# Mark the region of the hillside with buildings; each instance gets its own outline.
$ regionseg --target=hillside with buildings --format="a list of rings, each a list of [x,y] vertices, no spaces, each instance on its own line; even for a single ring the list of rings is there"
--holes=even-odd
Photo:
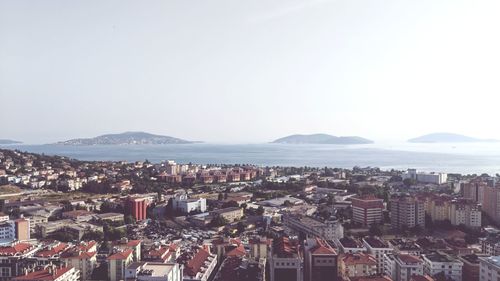
[[[107,134],[92,138],[85,138],[73,139],[65,141],[58,142],[57,144],[64,145],[140,145],[138,144],[147,145],[153,145],[176,144],[185,144],[194,143],[194,142],[168,136],[156,135],[148,133],[142,132],[124,132],[126,133],[114,134]]]

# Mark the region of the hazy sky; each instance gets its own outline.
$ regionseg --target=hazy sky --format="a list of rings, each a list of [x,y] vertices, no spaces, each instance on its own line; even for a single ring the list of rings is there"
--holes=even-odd
[[[435,131],[447,131],[488,138],[500,138],[498,127],[500,91],[500,1],[421,0],[417,1],[354,0],[286,1],[275,0],[131,1],[120,0],[42,1],[0,0],[0,138],[12,138],[34,143],[134,130],[169,135],[187,139],[214,142],[263,142],[294,133],[328,133],[336,135],[357,135],[373,139],[404,139]]]

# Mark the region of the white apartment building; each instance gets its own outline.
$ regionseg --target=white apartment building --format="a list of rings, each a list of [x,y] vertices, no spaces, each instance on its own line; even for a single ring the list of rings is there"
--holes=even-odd
[[[191,213],[192,212],[205,212],[207,208],[206,204],[206,200],[205,198],[193,199],[189,199],[187,195],[188,194],[177,194],[172,198],[173,208],[175,210],[181,211],[182,213],[187,214]]]
[[[445,173],[435,173],[433,172],[429,173],[423,172],[419,172],[418,173],[416,169],[408,169],[407,172],[403,173],[402,176],[403,180],[406,179],[412,179],[418,182],[423,183],[439,184],[443,184],[447,182],[447,174]]]
[[[399,255],[386,254],[384,257],[384,273],[389,276],[395,281],[409,281],[412,275],[423,275],[423,262],[418,256],[406,255]]]
[[[481,210],[479,204],[471,201],[465,200],[453,200],[450,206],[450,220],[452,225],[458,225],[462,224],[468,227],[475,228],[481,228]]]
[[[369,254],[376,258],[377,264],[377,273],[380,274],[384,272],[384,255],[393,253],[393,248],[390,247],[388,243],[379,238],[375,237],[368,237],[363,239],[363,244],[366,248]]]
[[[479,277],[479,281],[495,281],[500,280],[500,256],[493,256],[489,257],[479,257],[480,265]],[[468,280],[463,280],[466,281]]]
[[[462,281],[462,271],[463,263],[458,259],[445,254],[438,253],[434,253],[422,255],[424,262],[424,274],[429,274],[427,275],[433,276],[439,273],[443,272],[445,276],[450,278],[455,281]],[[467,279],[463,281],[468,281]]]

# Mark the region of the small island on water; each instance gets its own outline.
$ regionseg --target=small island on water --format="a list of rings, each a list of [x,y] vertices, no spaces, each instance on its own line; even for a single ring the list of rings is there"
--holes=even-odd
[[[413,143],[464,143],[485,142],[498,142],[498,140],[492,139],[481,139],[463,135],[451,133],[433,133],[414,138],[408,140],[408,142]]]
[[[331,135],[325,134],[311,134],[307,135],[295,134],[274,140],[272,143],[289,144],[370,144],[374,142],[368,139],[356,136],[341,136],[339,137]]]

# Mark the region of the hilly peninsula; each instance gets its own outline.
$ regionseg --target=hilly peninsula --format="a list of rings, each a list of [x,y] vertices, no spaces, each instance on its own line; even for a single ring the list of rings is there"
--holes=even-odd
[[[408,142],[415,143],[464,143],[485,142],[498,142],[498,140],[490,139],[481,139],[463,135],[451,133],[433,133],[414,138],[408,140]]]
[[[99,136],[92,138],[83,138],[73,139],[56,143],[60,145],[77,145],[81,146],[94,145],[146,145],[150,144],[154,145],[175,144],[185,144],[194,143],[194,142],[169,136],[157,135],[144,132],[124,132],[126,133],[114,134],[108,134]]]
[[[306,135],[296,134],[277,139],[271,143],[292,144],[369,144],[374,142],[371,140],[356,136],[339,136],[339,137],[331,135],[325,134],[312,134]]]
[[[23,142],[7,139],[0,139],[0,145],[7,145],[16,144],[20,144]]]

